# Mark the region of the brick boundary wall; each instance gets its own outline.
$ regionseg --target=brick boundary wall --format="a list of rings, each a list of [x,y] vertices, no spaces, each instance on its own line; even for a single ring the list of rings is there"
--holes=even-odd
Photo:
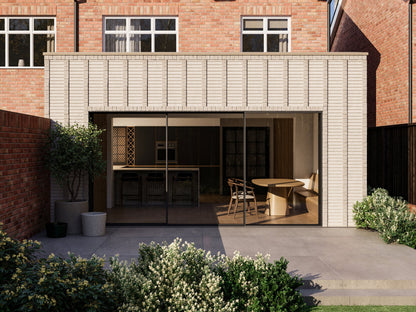
[[[42,160],[43,150],[47,137],[47,130],[51,127],[49,119],[0,110],[0,220],[3,230],[13,238],[22,239],[29,237],[43,229],[50,216],[50,180],[48,170],[46,170]]]

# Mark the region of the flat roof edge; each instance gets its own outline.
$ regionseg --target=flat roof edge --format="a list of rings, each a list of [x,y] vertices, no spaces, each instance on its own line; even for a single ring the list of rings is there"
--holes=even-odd
[[[357,56],[368,56],[368,52],[300,52],[278,53],[266,53],[268,52],[261,53],[239,52],[233,52],[229,53],[223,52],[206,52],[208,53],[200,52],[176,52],[164,53],[160,52],[154,53],[145,53],[131,52],[127,53],[111,52],[46,52],[43,56],[107,56],[111,57],[118,56],[150,56],[155,57],[162,56],[248,56],[283,56],[281,57],[290,56]]]

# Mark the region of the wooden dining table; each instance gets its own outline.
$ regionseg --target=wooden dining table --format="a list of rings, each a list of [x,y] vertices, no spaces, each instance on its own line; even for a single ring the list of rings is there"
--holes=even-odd
[[[254,184],[263,187],[268,187],[267,199],[268,207],[266,210],[265,214],[272,215],[287,215],[289,211],[288,206],[288,199],[293,191],[293,187],[302,186],[305,184],[302,182],[294,179],[280,178],[262,178],[260,179],[253,179],[252,182]]]

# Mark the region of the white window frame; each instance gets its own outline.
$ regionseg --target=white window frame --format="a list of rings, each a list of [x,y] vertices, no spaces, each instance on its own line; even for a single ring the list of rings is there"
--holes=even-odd
[[[151,53],[155,52],[155,42],[154,38],[156,34],[176,34],[176,52],[178,52],[179,41],[178,34],[179,34],[178,27],[178,16],[128,16],[130,17],[122,16],[110,16],[108,17],[104,17],[103,22],[103,46],[102,48],[104,52],[108,52],[105,50],[106,42],[106,34],[126,34],[126,52],[130,52],[130,39],[131,35],[142,34],[151,34]],[[151,23],[150,30],[131,30],[131,19],[150,19]],[[126,19],[126,30],[106,30],[106,21],[112,19]],[[156,30],[156,19],[175,19],[175,30]],[[162,52],[156,52],[157,53],[164,53]]]
[[[243,35],[259,34],[263,34],[263,52],[267,52],[267,34],[288,34],[288,51],[286,52],[291,52],[291,17],[287,16],[241,16],[241,52],[243,52]],[[287,20],[288,25],[288,29],[286,31],[278,30],[268,30],[268,19],[277,20]],[[263,19],[263,30],[244,30],[244,20],[258,20]],[[275,52],[278,53],[286,53],[284,52]],[[272,51],[267,53],[273,53]]]
[[[0,66],[0,69],[5,68],[17,68],[21,69],[30,68],[44,68],[44,66],[34,66],[34,35],[49,34],[53,34],[55,39],[54,42],[54,51],[56,51],[56,42],[57,38],[56,31],[56,17],[46,16],[35,16],[31,17],[13,16],[0,16],[0,19],[4,19],[4,30],[0,30],[0,35],[3,34],[5,35],[5,66]],[[29,66],[9,66],[9,35],[14,35],[12,34],[30,35],[30,62]],[[50,19],[54,21],[54,31],[42,30],[34,30],[34,19]],[[10,19],[16,19],[29,20],[29,30],[9,30],[9,23]]]

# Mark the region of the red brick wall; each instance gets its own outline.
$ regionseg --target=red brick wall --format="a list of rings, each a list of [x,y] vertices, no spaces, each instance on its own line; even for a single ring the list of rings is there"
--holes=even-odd
[[[36,116],[44,116],[44,69],[0,69],[0,83],[1,87],[0,96],[0,109],[8,110]]]
[[[79,5],[79,52],[102,52],[102,36],[103,16],[163,16],[170,15],[179,17],[179,52],[240,52],[240,42],[241,16],[292,16],[291,25],[292,52],[310,51],[317,52],[326,52],[326,2],[317,0],[249,0],[225,1],[203,0],[199,1],[189,0],[145,0],[140,2],[133,0],[89,0]],[[44,85],[42,69],[0,69],[0,81],[2,88],[0,95],[0,108],[44,117],[43,104],[43,91]],[[74,52],[74,4],[72,0],[4,0],[0,5],[0,16],[56,16],[57,22],[57,36],[56,40],[57,52]]]
[[[377,126],[408,123],[408,4],[400,0],[376,0],[369,1],[347,0],[344,11],[333,45],[332,51],[369,51],[368,66],[368,126]]]
[[[42,154],[46,138],[46,133],[50,126],[50,120],[42,118],[0,110],[0,221],[3,225],[3,229],[12,237],[19,239],[27,238],[43,229],[49,219],[50,203],[50,182],[49,175],[42,162]]]

